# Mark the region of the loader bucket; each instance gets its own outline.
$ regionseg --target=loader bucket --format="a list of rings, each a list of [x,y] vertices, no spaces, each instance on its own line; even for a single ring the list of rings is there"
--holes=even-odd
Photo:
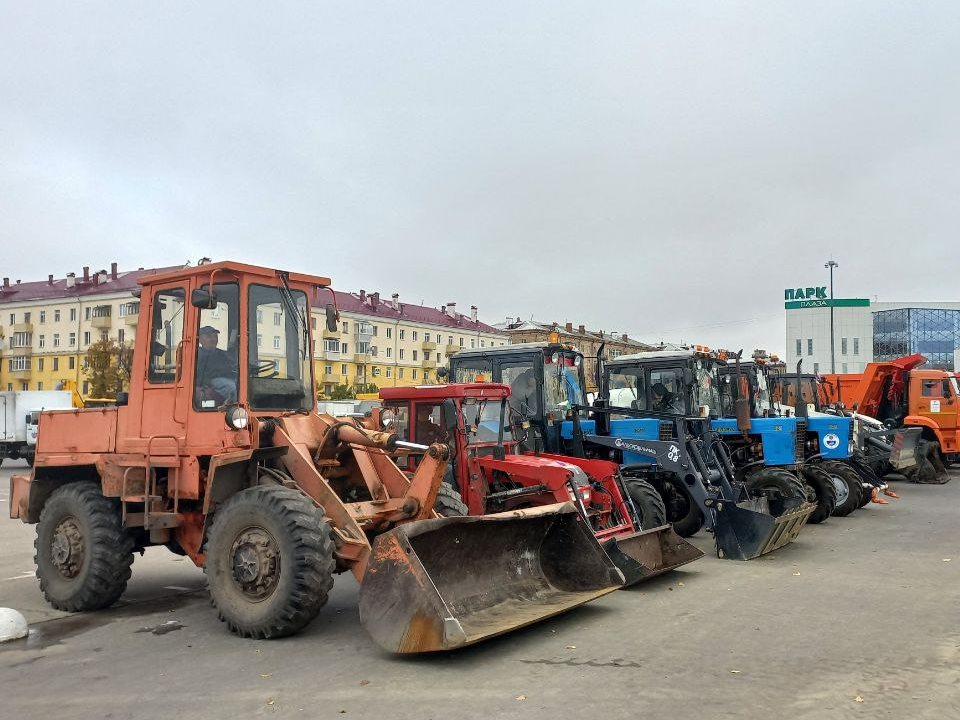
[[[608,539],[602,542],[602,547],[619,570],[624,574],[625,586],[634,585],[703,557],[704,553],[676,533],[669,524],[656,528]]]
[[[429,519],[404,524],[376,537],[360,589],[359,606],[361,623],[381,647],[395,653],[416,653],[456,649],[546,619],[622,587],[624,579],[571,502],[493,515]]]
[[[816,508],[816,504],[795,498],[781,498],[771,501],[764,497],[735,503],[728,500],[718,499],[714,501],[715,513],[715,541],[719,558],[748,560],[773,551],[794,541],[799,535],[810,516]]]

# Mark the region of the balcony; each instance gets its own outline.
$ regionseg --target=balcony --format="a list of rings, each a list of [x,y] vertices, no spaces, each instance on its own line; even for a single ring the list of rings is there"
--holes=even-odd
[[[12,378],[18,380],[29,380],[32,376],[32,365],[22,369],[10,369],[8,374]]]
[[[372,362],[375,358],[369,353],[355,353],[353,356],[353,362],[359,364],[366,364]]]
[[[33,350],[32,345],[20,345],[14,344],[12,340],[10,346],[10,351],[12,355],[17,356],[32,356]]]
[[[426,370],[429,369],[435,369],[437,366],[437,361],[430,359],[424,359],[421,364],[421,367]]]
[[[341,334],[339,328],[335,330],[329,330],[324,323],[323,328],[322,337],[325,339],[335,339],[340,340]]]
[[[341,384],[345,381],[345,377],[338,373],[323,373],[321,376],[321,383]]]
[[[453,354],[463,349],[459,345],[453,344],[447,344],[445,348],[445,352],[448,356]]]
[[[21,323],[14,323],[12,333],[33,333],[33,322],[23,322]]]
[[[356,325],[356,333],[360,341],[369,340],[369,338],[373,337],[373,325],[369,324],[360,323]]]
[[[105,305],[93,307],[90,320],[92,326],[98,329],[105,330],[111,328],[112,310],[111,306]]]
[[[423,351],[428,352],[436,350],[437,346],[436,342],[424,341],[421,346]]]
[[[139,313],[128,313],[124,317],[124,323],[128,326],[136,327],[138,323]]]

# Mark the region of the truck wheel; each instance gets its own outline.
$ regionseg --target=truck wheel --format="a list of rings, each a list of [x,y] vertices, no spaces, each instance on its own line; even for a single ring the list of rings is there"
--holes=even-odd
[[[461,494],[446,482],[441,482],[436,499],[434,507],[435,512],[442,517],[451,517],[464,516],[468,515],[468,506],[463,502]]]
[[[816,504],[817,508],[809,517],[808,522],[812,524],[818,524],[830,517],[834,510],[837,500],[836,492],[830,475],[822,469],[814,465],[802,467],[802,472],[805,483],[806,496],[808,501]]]
[[[753,473],[747,480],[747,488],[751,496],[765,495],[771,493],[775,493],[786,498],[792,498],[805,499],[807,495],[803,482],[792,473],[781,468],[771,467],[765,467]]]
[[[230,630],[240,636],[258,639],[278,638],[296,633],[312,621],[326,602],[333,583],[335,549],[329,524],[322,509],[315,506],[311,500],[298,490],[276,485],[264,485],[246,489],[229,498],[214,515],[206,546],[207,558],[205,568],[212,603]]]
[[[680,478],[672,477],[667,482],[667,494],[664,498],[668,519],[672,524],[675,532],[682,537],[686,538],[694,535],[703,527],[705,519],[701,511]]]
[[[622,484],[631,499],[639,517],[641,530],[647,530],[667,524],[667,513],[663,499],[652,484],[640,478],[625,478]]]
[[[836,492],[837,501],[832,515],[843,518],[870,501],[870,494],[863,486],[861,478],[854,468],[845,463],[836,461],[825,461],[820,464],[820,468],[830,476]]]
[[[34,558],[41,591],[49,603],[58,610],[73,612],[103,609],[113,604],[122,594],[130,577],[133,560],[133,539],[124,531],[119,506],[102,495],[100,484],[86,481],[68,484],[55,491],[44,504],[37,527]]]

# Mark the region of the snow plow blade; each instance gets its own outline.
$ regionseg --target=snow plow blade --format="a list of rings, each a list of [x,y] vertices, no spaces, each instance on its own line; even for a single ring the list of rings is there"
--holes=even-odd
[[[735,503],[727,500],[717,499],[712,501],[715,512],[715,539],[718,557],[727,559],[748,560],[769,553],[794,541],[799,535],[810,516],[816,508],[816,504],[795,498],[779,498],[771,502],[765,497]]]
[[[360,621],[378,644],[394,653],[422,653],[456,649],[546,619],[622,587],[625,580],[571,502],[493,515],[440,518],[406,523],[378,536],[359,592]]]
[[[919,455],[919,447],[922,430],[918,428],[901,428],[894,434],[891,448],[889,461],[892,467],[901,472],[913,468],[920,464]]]
[[[670,524],[659,527],[602,541],[602,547],[625,578],[624,587],[639,583],[703,557],[704,553],[676,533]]]

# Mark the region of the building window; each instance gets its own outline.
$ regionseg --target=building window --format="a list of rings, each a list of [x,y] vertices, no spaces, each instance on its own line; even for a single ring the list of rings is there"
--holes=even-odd
[[[12,335],[10,343],[10,348],[29,347],[32,345],[32,334],[27,332],[17,332]]]
[[[91,307],[86,307],[85,310],[85,320],[90,320],[91,316]]]
[[[386,378],[391,378],[392,376],[392,368],[390,367],[386,367],[385,374]]]
[[[812,356],[813,354],[813,339],[808,339],[807,342],[807,352],[808,356]]]
[[[338,353],[340,349],[340,342],[336,339],[324,339],[324,350],[329,353]]]
[[[53,347],[57,349],[60,345],[60,337],[59,333],[54,333],[53,336]]]
[[[257,334],[256,343],[257,341],[257,347],[260,348],[262,347],[262,336],[261,334]]]
[[[70,316],[70,321],[76,321],[76,316],[77,318],[76,312],[76,308],[71,308],[69,318]]]
[[[404,368],[400,367],[399,369],[398,367],[398,378],[403,380],[404,376]]]
[[[387,326],[386,331],[386,338],[391,340],[392,336],[392,328]]]
[[[399,339],[401,340],[405,339],[405,331],[404,329],[400,329],[399,332]]]
[[[453,345],[454,343],[454,337],[452,336],[448,336],[448,343],[449,345]]]
[[[43,389],[43,382],[38,382],[37,385],[37,389],[38,391],[42,391]]]
[[[31,366],[29,356],[17,356],[9,359],[8,364],[8,368],[10,372],[29,370]]]
[[[848,374],[848,364],[846,363],[842,363],[842,373],[846,374],[847,372]]]
[[[325,374],[329,375],[333,374],[332,364],[327,364],[324,366],[324,370]]]
[[[29,388],[29,383],[25,381],[21,383],[21,390],[26,392]]]
[[[443,361],[441,359],[441,354],[442,353],[438,352],[436,354],[436,360],[438,363]]]
[[[859,355],[859,338],[854,338],[853,341],[853,355],[855,356]]]
[[[318,329],[317,328],[317,319],[314,315],[311,319],[311,328],[314,330]]]
[[[45,336],[43,335],[39,335],[38,338],[38,347],[42,350],[45,346]]]
[[[46,321],[46,311],[41,310],[39,313],[39,323],[43,325]]]
[[[24,315],[24,323],[30,323],[31,321],[31,312],[25,312]]]
[[[387,358],[391,358],[392,356],[392,349],[391,347],[387,347],[386,350],[386,356]]]
[[[89,345],[91,341],[91,334],[89,331],[85,331],[83,335],[83,341],[84,345]]]
[[[68,369],[72,370],[75,369],[75,357],[71,356],[69,357],[68,358]]]
[[[83,381],[82,391],[85,396],[89,393],[89,381],[84,380],[86,381]]]
[[[349,323],[345,321],[343,322],[342,323],[342,332],[346,334],[347,333],[349,332]]]
[[[485,340],[481,339],[480,342],[480,346],[481,348],[485,347]]]
[[[54,312],[54,322],[60,322],[61,318],[61,310],[59,309],[55,309]]]
[[[413,370],[412,368],[412,379],[414,379],[414,380],[418,379],[418,371],[415,367]]]
[[[341,354],[346,355],[348,352],[348,344],[346,343],[342,343],[341,346]]]
[[[256,313],[257,322],[258,324],[262,324],[263,320],[263,311],[261,310],[257,310]]]
[[[281,349],[280,348],[280,337],[278,336],[274,336],[273,339],[273,348],[277,350]]]
[[[43,372],[44,368],[44,358],[40,357],[42,358],[38,358],[38,370]]]
[[[818,374],[819,372],[819,363],[814,362],[813,370],[814,374]]]
[[[429,382],[430,380],[429,371],[425,370],[424,372],[423,379],[425,383]]]
[[[356,352],[363,355],[371,353],[371,348],[369,342],[356,342]]]
[[[412,339],[414,342],[418,341],[418,331],[414,330],[413,332],[412,330]]]
[[[412,357],[413,361],[417,361],[418,359],[418,352],[415,348],[412,352]]]
[[[122,328],[118,330],[118,342],[121,344],[125,343],[124,342],[125,336],[125,332]]]
[[[471,337],[470,344],[471,349],[475,348],[475,339]]]
[[[15,313],[11,313],[10,316],[10,320],[9,324],[12,325],[16,324],[15,323]]]
[[[8,391],[12,391],[13,389],[13,385],[12,383],[8,383],[7,385],[7,389]]]
[[[341,374],[342,376],[346,376],[348,371],[348,367],[347,364],[341,364]]]
[[[848,339],[845,337],[841,337],[841,355],[847,355],[848,345]]]
[[[400,348],[399,351],[399,359],[403,360],[405,352],[403,348]]]
[[[463,337],[460,337],[459,340],[459,345],[462,349],[464,347],[465,341]]]
[[[802,339],[797,339],[796,342],[796,353],[795,353],[798,357],[802,355]]]
[[[52,368],[54,372],[59,370],[59,357],[54,357],[53,360],[53,364]]]
[[[76,345],[76,334],[75,332],[71,332],[70,334],[69,332],[69,346],[71,347],[75,347]]]
[[[430,342],[431,338],[431,336],[429,332],[425,332],[424,335],[424,342]]]

